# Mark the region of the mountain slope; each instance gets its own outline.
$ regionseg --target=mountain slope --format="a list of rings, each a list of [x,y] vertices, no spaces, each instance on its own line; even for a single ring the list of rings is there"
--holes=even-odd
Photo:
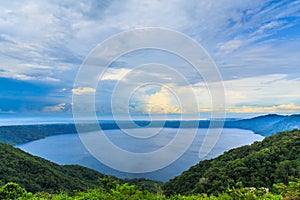
[[[251,130],[257,134],[263,135],[264,136],[269,136],[275,134],[275,133],[289,130],[293,130],[295,128],[300,128],[300,116],[299,114],[291,115],[284,115],[270,114],[268,115],[260,116],[248,119],[245,119],[233,121],[226,121],[225,123],[225,127],[228,128],[237,128]]]
[[[4,144],[0,143],[0,179],[3,184],[11,181],[18,183],[29,191],[35,192],[38,191],[57,192],[63,190],[67,191],[78,190],[83,190],[94,187],[99,185],[98,177],[103,177],[104,175],[90,169],[76,165],[62,166],[43,159],[29,154],[11,146]]]
[[[202,161],[180,175],[172,179],[164,185],[164,190],[167,195],[178,193],[188,195],[186,194],[201,193],[215,193],[225,191],[229,185],[230,186],[242,185],[248,187],[266,187],[270,188],[273,184],[282,182],[287,184],[288,182],[300,177],[300,130],[293,130],[291,131],[278,133],[272,136],[266,138],[261,142],[256,142],[249,146],[249,145],[233,149],[214,159]]]
[[[39,125],[22,125],[0,126],[0,142],[13,145],[31,141],[41,139],[51,135],[71,133],[77,133],[75,124],[41,124]],[[289,130],[300,127],[300,115],[292,115],[288,116],[282,115],[271,114],[252,118],[248,119],[236,120],[226,120],[223,128],[237,128],[251,130],[256,133],[264,136],[268,136],[278,132]],[[115,121],[111,120],[104,120],[99,122],[99,124],[103,130],[119,129],[118,125]],[[184,126],[189,128],[189,126],[194,127],[199,121],[199,128],[208,128],[210,124],[210,120],[205,120],[195,121],[185,121]],[[165,128],[178,128],[182,125],[181,121],[177,120],[170,120],[163,123]],[[85,131],[88,132],[97,130],[94,125],[88,124],[81,124],[82,129],[84,127]],[[121,121],[122,127],[130,128],[134,128],[130,122],[126,121]],[[151,127],[161,127],[162,121],[151,121]],[[141,126],[145,126],[149,125],[150,121],[140,120],[142,121],[136,121],[137,124]]]
[[[300,129],[300,116],[299,114],[295,114],[287,117],[273,124],[272,127],[266,127],[264,130],[264,132],[270,132],[272,134],[277,132],[281,132],[287,130]]]
[[[77,165],[66,165],[62,166],[46,160],[37,156],[33,156],[21,150],[5,144],[0,143],[0,185],[4,185],[5,183],[12,182],[18,183],[28,191],[33,192],[43,191],[53,193],[62,191],[71,192],[75,190],[85,190],[94,188],[100,186],[99,178],[107,177],[120,183],[128,182],[130,184],[135,184],[138,186],[144,185],[146,189],[153,191],[156,186],[162,184],[158,181],[153,181],[142,179],[132,179],[128,180],[119,179],[113,176],[108,176],[91,169]]]

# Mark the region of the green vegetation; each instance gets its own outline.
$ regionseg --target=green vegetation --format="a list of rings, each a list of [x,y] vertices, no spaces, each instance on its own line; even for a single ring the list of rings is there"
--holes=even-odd
[[[144,179],[133,179],[127,180],[119,179],[113,176],[104,175],[96,171],[77,165],[68,165],[62,166],[46,160],[37,156],[33,156],[21,150],[5,144],[0,143],[0,185],[3,185],[9,182],[14,182],[19,184],[28,191],[35,192],[43,191],[44,192],[55,193],[63,191],[71,193],[75,190],[79,190],[81,191],[95,188],[95,187],[99,186],[99,178],[108,178],[121,184],[126,182],[130,184],[134,184],[147,189],[151,191],[155,190],[156,185],[161,185],[162,183],[158,181],[152,181]]]
[[[199,194],[187,196],[175,195],[167,197],[161,193],[161,190],[157,190],[157,193],[151,193],[146,190],[140,190],[134,185],[111,183],[105,187],[95,189],[84,192],[76,192],[72,195],[64,193],[57,194],[53,194],[42,192],[37,193],[33,194],[20,187],[18,184],[12,183],[8,183],[0,188],[0,198],[3,200],[13,199],[26,200],[38,200],[42,199],[44,200],[48,199],[57,200],[85,200],[91,199],[96,200],[96,199],[111,200],[128,200],[126,199],[137,200],[143,199],[148,200],[219,200],[217,199],[224,200],[244,199],[247,200],[282,200],[282,194],[277,194],[271,193],[265,188],[242,188],[238,189],[232,188],[228,188],[226,192],[220,193],[216,196],[212,195],[208,196],[207,194]],[[299,193],[300,182],[294,184],[296,185],[297,191],[294,186],[285,186],[285,191],[292,191],[285,194],[285,200],[296,200],[300,197],[293,195],[298,192]]]
[[[226,191],[228,187],[234,187],[238,186],[247,187],[261,187],[272,188],[273,184],[278,183],[288,184],[290,181],[294,181],[300,177],[300,130],[292,130],[294,131],[282,132],[266,138],[261,142],[256,142],[251,145],[245,146],[231,150],[214,159],[202,161],[168,182],[163,187],[167,195],[171,195],[177,193],[185,195],[201,193],[215,194]]]
[[[27,142],[44,138],[51,135],[59,134],[76,133],[76,128],[74,124],[48,124],[46,125],[20,125],[4,126],[0,126],[0,142],[13,145]]]
[[[264,200],[270,199],[300,200],[300,130],[293,130],[291,131],[282,132],[266,138],[261,142],[256,142],[251,145],[245,146],[231,150],[214,159],[202,161],[188,170],[164,184],[160,182],[143,179],[120,179],[113,176],[108,176],[87,168],[76,165],[67,165],[63,166],[55,164],[44,159],[31,155],[9,145],[0,143],[0,199],[25,199],[45,199],[62,200],[81,199],[118,199],[181,200],[194,200],[198,199],[207,200],[227,199]]]
[[[103,177],[104,175],[90,169],[76,165],[70,165],[62,166],[48,161],[39,157],[33,156],[21,150],[5,144],[0,143],[0,171],[1,183],[4,184],[10,182],[15,182],[26,188],[28,191],[33,192],[43,191],[48,192],[70,191],[77,190],[85,190],[90,188],[94,188],[99,184],[98,177]]]

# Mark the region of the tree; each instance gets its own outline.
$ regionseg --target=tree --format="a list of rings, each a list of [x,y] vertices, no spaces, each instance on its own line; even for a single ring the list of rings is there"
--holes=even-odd
[[[17,199],[21,197],[25,197],[27,195],[27,191],[23,188],[17,184],[15,183],[10,182],[0,188],[0,199],[5,200],[13,199]]]

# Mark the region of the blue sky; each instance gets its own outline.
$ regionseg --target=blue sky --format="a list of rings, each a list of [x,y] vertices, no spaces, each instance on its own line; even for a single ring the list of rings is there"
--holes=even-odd
[[[243,0],[222,0],[218,1],[204,0],[143,1],[133,0],[123,1],[119,0],[111,1],[45,1],[32,0],[25,3],[21,1],[7,1],[0,4],[0,113],[71,113],[72,93],[88,93],[93,91],[77,91],[73,86],[77,71],[84,60],[97,45],[112,35],[135,28],[152,27],[161,27],[175,30],[184,33],[198,42],[205,48],[218,67],[223,80],[226,100],[226,113],[296,113],[300,111],[300,0],[287,1]],[[99,98],[97,105],[98,113],[107,114],[111,112],[110,104],[112,91],[116,83],[120,83],[129,70],[130,62],[150,61],[154,58],[163,63],[167,60],[172,60],[174,69],[185,75],[192,85],[198,99],[199,106],[194,112],[206,112],[210,110],[209,91],[203,91],[204,86],[203,81],[193,77],[192,69],[169,55],[163,55],[157,56],[155,52],[147,51],[126,56],[114,62],[110,69],[100,81],[102,86],[97,91]],[[165,112],[174,113],[179,111],[172,96],[167,90],[167,84],[143,88],[134,94],[130,106],[131,112],[144,113],[151,112],[160,113],[159,107],[165,107]],[[159,76],[151,71],[151,66],[146,69],[141,69],[140,73],[149,78]],[[184,85],[173,84],[177,91],[185,91]],[[120,104],[118,112],[122,113],[127,105]],[[122,94],[118,94],[118,98],[122,98]]]

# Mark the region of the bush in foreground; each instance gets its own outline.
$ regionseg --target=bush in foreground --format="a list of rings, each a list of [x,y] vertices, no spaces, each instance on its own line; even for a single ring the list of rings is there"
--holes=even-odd
[[[226,200],[238,199],[253,200],[278,200],[285,199],[296,200],[300,199],[300,180],[297,182],[291,182],[288,186],[283,184],[279,184],[275,186],[278,190],[278,194],[271,193],[267,188],[256,188],[252,187],[248,188],[228,188],[225,192],[221,193],[216,196],[212,195],[202,194],[186,196],[180,195],[175,195],[167,197],[161,193],[161,190],[158,190],[157,193],[151,193],[146,190],[139,190],[135,185],[121,184],[123,185],[117,184],[114,185],[110,188],[99,188],[95,189],[85,192],[76,192],[72,196],[66,193],[56,194],[51,194],[44,192],[40,192],[33,194],[28,192],[17,184],[13,183],[9,183],[5,185],[0,188],[0,199],[6,200],[10,199],[29,200],[90,200],[103,199],[107,200],[111,199],[116,200],[126,200],[124,199],[138,200],[142,199],[149,200],[219,200],[217,199]]]

